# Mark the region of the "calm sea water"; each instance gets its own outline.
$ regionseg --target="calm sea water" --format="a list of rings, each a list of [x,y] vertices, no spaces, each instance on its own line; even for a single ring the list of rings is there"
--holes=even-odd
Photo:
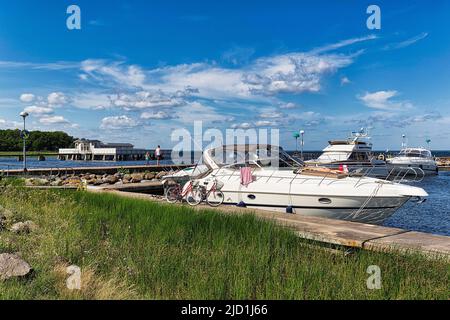
[[[429,197],[425,203],[420,204],[408,203],[385,222],[386,226],[396,227],[404,229],[445,235],[450,236],[450,172],[441,172],[438,176],[426,177],[422,182],[410,184],[424,188],[429,193]],[[37,158],[30,157],[28,160],[28,168],[63,168],[93,166],[115,166],[119,167],[127,165],[145,165],[146,161],[107,162],[101,161],[60,161],[53,157],[47,157],[46,161],[37,161]],[[18,169],[22,168],[22,163],[18,162],[16,158],[6,157],[0,157],[0,170],[8,169]],[[441,152],[438,156],[446,156],[450,152]],[[166,160],[161,163],[170,163],[170,160]],[[156,161],[150,161],[150,164],[156,164]]]
[[[434,176],[426,177],[422,182],[409,184],[421,187],[427,191],[429,195],[426,202],[419,204],[409,202],[401,208],[391,217],[385,221],[384,225],[394,227],[410,230],[426,232],[450,236],[450,172],[440,172],[438,176]]]

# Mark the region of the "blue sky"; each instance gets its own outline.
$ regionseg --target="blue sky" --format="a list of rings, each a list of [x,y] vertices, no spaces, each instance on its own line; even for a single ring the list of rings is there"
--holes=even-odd
[[[291,150],[294,146],[293,131],[305,129],[306,149],[322,149],[329,139],[346,137],[347,133],[365,126],[370,128],[375,149],[398,149],[401,143],[401,135],[406,133],[410,145],[424,145],[426,139],[431,138],[433,149],[450,149],[450,28],[448,24],[450,2],[442,1],[376,1],[347,0],[325,1],[224,1],[220,3],[209,1],[25,1],[0,3],[0,128],[14,128],[20,125],[19,112],[25,109],[30,112],[29,125],[31,129],[50,130],[64,130],[77,137],[95,138],[110,142],[131,142],[140,147],[171,146],[170,135],[174,128],[192,129],[193,120],[203,120],[204,128],[257,128],[280,128],[281,145]],[[81,8],[81,30],[68,30],[66,26],[66,8],[74,3]],[[381,8],[381,30],[368,30],[366,8],[375,3]]]

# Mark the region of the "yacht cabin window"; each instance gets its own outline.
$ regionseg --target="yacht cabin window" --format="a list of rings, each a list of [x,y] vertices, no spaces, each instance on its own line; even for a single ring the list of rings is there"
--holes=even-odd
[[[258,149],[250,151],[246,150],[226,150],[220,149],[212,150],[211,155],[215,163],[220,166],[228,166],[232,168],[237,168],[249,166],[250,167],[266,167],[291,168],[295,167],[297,168],[304,165],[300,159],[295,159],[288,155],[284,150],[277,148],[273,150],[267,149]]]
[[[399,155],[405,157],[410,157],[427,158],[431,158],[432,156],[430,151],[426,150],[402,150]]]

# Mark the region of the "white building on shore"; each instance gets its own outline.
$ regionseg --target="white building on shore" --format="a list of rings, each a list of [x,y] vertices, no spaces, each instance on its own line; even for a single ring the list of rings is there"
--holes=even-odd
[[[146,149],[135,149],[133,145],[128,143],[103,143],[98,140],[79,139],[75,141],[75,148],[67,149],[59,149],[58,160],[83,160],[88,161],[92,160],[111,161],[145,160]]]

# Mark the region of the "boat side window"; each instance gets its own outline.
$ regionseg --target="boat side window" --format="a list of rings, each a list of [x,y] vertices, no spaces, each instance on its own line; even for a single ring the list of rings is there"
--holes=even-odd
[[[419,151],[408,151],[410,152],[406,152],[406,156],[409,157],[424,157],[422,153]]]
[[[363,152],[353,152],[349,158],[349,160],[361,161],[365,161],[369,159],[368,158],[367,153]]]
[[[431,157],[431,156],[430,152],[426,151],[422,151],[421,154],[421,155],[423,158],[427,158]]]

